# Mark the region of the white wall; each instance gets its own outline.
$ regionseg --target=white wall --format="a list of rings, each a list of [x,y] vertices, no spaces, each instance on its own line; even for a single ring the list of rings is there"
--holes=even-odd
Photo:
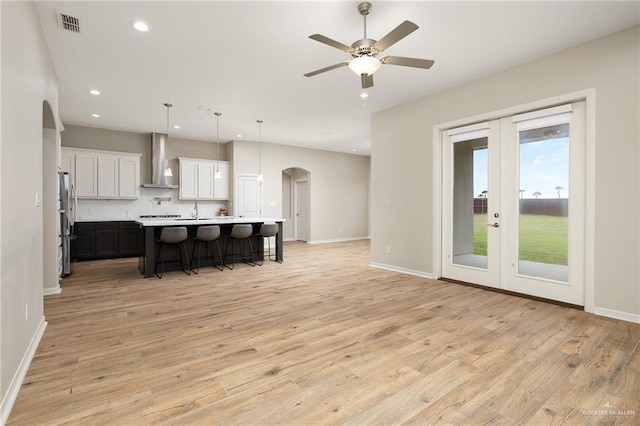
[[[35,193],[43,193],[43,100],[49,103],[54,115],[58,115],[58,93],[56,77],[34,4],[30,2],[0,2],[1,26],[1,85],[2,91],[1,128],[0,209],[0,298],[0,388],[2,399],[0,410],[0,424],[6,420],[34,350],[44,329],[43,300],[43,208],[34,206]],[[25,307],[29,304],[29,318],[26,320]],[[42,197],[57,197],[56,193],[47,193]]]
[[[372,121],[372,203],[371,212],[372,262],[413,270],[428,274],[432,273],[433,221],[432,175],[433,129],[435,125],[575,92],[594,88],[596,93],[595,152],[595,301],[596,312],[640,321],[640,277],[639,264],[640,206],[639,143],[640,27],[631,28],[521,65],[376,114]],[[385,253],[386,246],[393,246],[392,254]]]
[[[369,236],[369,191],[370,157],[294,147],[269,143],[262,143],[262,172],[264,176],[263,191],[264,191],[263,210],[265,217],[282,217],[282,171],[291,168],[300,168],[309,171],[310,221],[310,238],[312,243],[348,239],[365,238]],[[258,143],[249,141],[233,141],[233,167],[232,176],[241,173],[258,174]]]

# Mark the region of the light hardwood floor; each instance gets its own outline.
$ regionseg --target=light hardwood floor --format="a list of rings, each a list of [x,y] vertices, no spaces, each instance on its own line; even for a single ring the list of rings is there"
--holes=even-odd
[[[505,424],[640,424],[640,325],[591,315],[577,310],[470,287],[424,279],[369,267],[369,241],[319,245],[285,244],[285,263],[266,262],[263,268],[237,264],[234,271],[203,268],[198,276],[169,271],[162,280],[141,278],[135,259],[75,263],[73,275],[62,281],[63,293],[45,299],[45,316],[49,323],[9,419],[9,425],[58,424],[280,424],[303,425],[336,424]]]

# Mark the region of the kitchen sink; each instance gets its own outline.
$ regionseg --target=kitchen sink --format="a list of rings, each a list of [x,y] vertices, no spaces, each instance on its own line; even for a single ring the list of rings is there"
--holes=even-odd
[[[181,221],[194,221],[211,220],[215,218],[197,218],[199,219],[193,218],[177,218],[174,220]]]

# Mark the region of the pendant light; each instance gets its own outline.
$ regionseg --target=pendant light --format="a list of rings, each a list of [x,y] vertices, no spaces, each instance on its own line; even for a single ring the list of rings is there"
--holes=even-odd
[[[261,182],[264,180],[263,176],[261,172],[261,124],[264,122],[261,120],[257,120],[257,121],[259,128],[259,135],[258,139],[259,145],[259,172],[257,176],[257,181]]]
[[[170,121],[169,117],[170,117],[169,113],[170,109],[173,105],[169,103],[164,103],[164,105],[167,109],[167,144],[168,146],[169,135],[169,131]],[[164,171],[164,176],[168,177],[172,177],[173,176],[171,168],[168,165],[168,160],[164,160],[166,163],[166,167]]]
[[[216,116],[216,133],[217,153],[216,170],[214,175],[214,179],[221,179],[222,175],[219,169],[220,152],[219,131],[219,118],[222,114],[219,112],[213,112]]]

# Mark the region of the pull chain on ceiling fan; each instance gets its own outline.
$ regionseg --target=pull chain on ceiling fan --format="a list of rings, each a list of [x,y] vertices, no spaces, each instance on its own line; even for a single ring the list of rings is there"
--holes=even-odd
[[[351,55],[353,59],[313,71],[303,75],[309,77],[342,67],[347,66],[355,73],[361,77],[362,88],[365,89],[373,86],[373,74],[381,65],[386,64],[428,69],[434,64],[434,60],[392,56],[376,57],[382,52],[410,34],[419,28],[415,23],[407,20],[403,22],[381,39],[379,41],[367,38],[367,26],[366,19],[372,8],[371,2],[363,2],[358,5],[358,9],[364,20],[364,37],[349,46],[319,34],[310,35],[309,38],[343,51]]]

